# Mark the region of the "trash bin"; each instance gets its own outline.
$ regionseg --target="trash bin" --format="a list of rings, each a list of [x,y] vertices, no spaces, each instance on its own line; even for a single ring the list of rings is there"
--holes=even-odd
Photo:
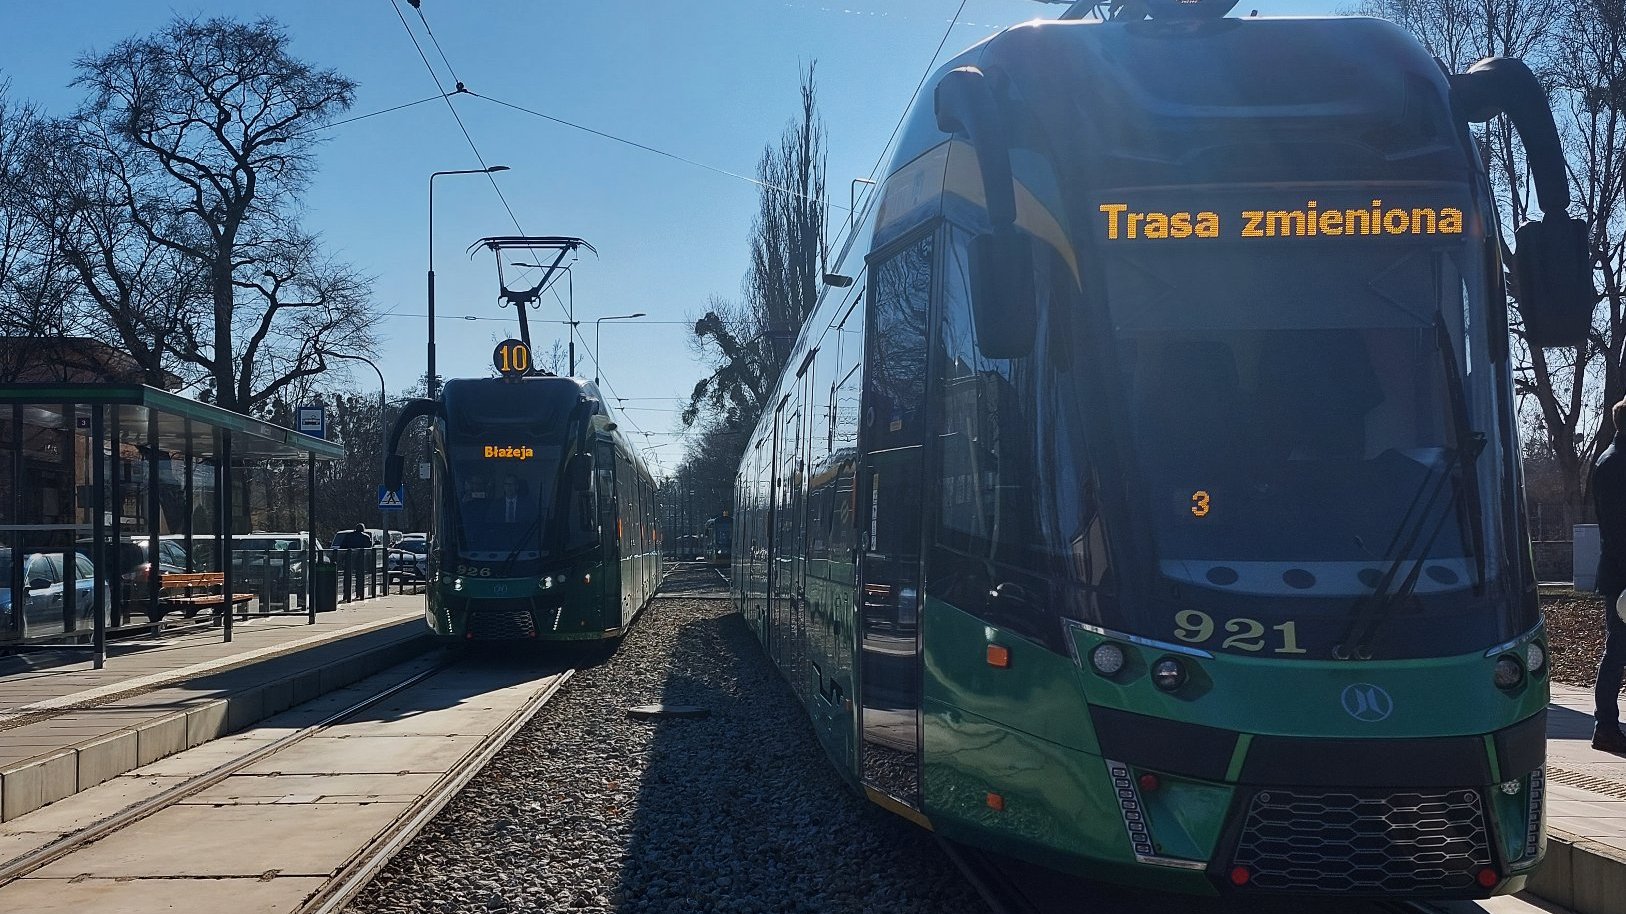
[[[337,590],[338,586],[337,566],[333,562],[319,561],[311,568],[310,578],[312,607],[315,612],[336,611],[338,604]]]

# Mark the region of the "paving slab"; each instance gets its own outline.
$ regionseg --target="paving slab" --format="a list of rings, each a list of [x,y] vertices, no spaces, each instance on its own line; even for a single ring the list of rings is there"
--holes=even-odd
[[[35,872],[39,878],[137,878],[145,876],[255,877],[273,870],[285,876],[330,876],[356,852],[356,836],[375,834],[406,810],[406,804],[381,802],[285,805],[177,806],[154,813],[137,827],[120,830],[75,853]],[[0,908],[12,909],[4,893],[0,889]]]
[[[300,802],[321,803],[344,802],[409,802],[429,789],[441,775],[433,773],[410,773],[406,774],[360,774],[336,776],[320,775],[273,775],[235,776],[186,800],[189,805],[251,804],[286,801],[290,798],[300,798]]]
[[[173,755],[154,763],[137,768],[131,773],[140,776],[161,776],[172,777],[201,775],[221,765],[239,758],[249,752],[275,741],[280,736],[253,730],[218,739],[204,745]]]
[[[181,779],[169,777],[143,777],[127,774],[89,790],[81,792],[12,821],[0,824],[0,836],[48,834],[53,836],[79,830],[108,817],[114,812],[154,796],[175,785]]]
[[[0,889],[0,903],[6,910],[42,914],[82,914],[87,910],[137,912],[155,914],[162,912],[230,912],[234,914],[284,914],[295,909],[324,883],[322,878],[277,876],[272,878],[190,879],[76,879],[25,878]]]
[[[480,742],[480,736],[463,736],[315,737],[299,742],[287,750],[243,770],[243,774],[384,774],[444,771]]]

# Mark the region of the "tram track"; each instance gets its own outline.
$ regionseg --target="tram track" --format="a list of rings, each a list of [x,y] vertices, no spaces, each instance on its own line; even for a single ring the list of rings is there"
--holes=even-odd
[[[8,885],[102,838],[133,825],[160,811],[170,808],[251,766],[336,725],[401,692],[442,673],[454,665],[449,658],[325,717],[319,721],[197,775],[80,830],[66,835],[40,848],[0,865],[0,888]]]
[[[297,914],[336,914],[365,889],[394,856],[424,829],[473,777],[489,763],[574,674],[575,670],[565,670],[515,711],[456,766],[440,777],[432,788],[413,802],[410,809],[370,842],[315,894],[298,909]]]
[[[474,724],[460,724],[462,700],[433,700],[432,695],[480,695],[467,681],[486,672],[451,656],[441,656],[422,668],[366,693],[301,728],[244,750],[151,796],[109,814],[0,865],[0,891],[34,885],[53,872],[45,868],[85,851],[95,858],[98,842],[137,843],[158,825],[142,823],[167,811],[218,805],[199,795],[228,782],[263,781],[267,771],[287,764],[298,770],[301,753],[309,757],[306,744],[320,754],[323,747],[365,738],[418,712],[400,708],[451,711],[454,718],[442,721],[453,732],[475,737]],[[285,911],[305,913],[339,911],[479,773],[572,677],[576,670],[550,665],[495,714],[470,706],[476,718],[487,713],[486,724],[477,737],[424,788],[414,792],[392,819],[356,836],[354,850],[338,850],[320,883]],[[186,871],[159,869],[148,872],[144,879],[188,878]],[[515,686],[514,671],[498,673],[498,688]],[[268,865],[255,870],[272,878],[279,870]]]

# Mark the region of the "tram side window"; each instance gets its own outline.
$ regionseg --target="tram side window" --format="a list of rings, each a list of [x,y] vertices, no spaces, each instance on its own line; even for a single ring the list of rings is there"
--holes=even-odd
[[[866,450],[875,451],[922,443],[925,405],[926,349],[921,343],[927,335],[927,318],[932,279],[933,236],[927,235],[884,261],[873,271],[873,296],[870,307],[872,332],[868,406],[864,418],[868,434]]]
[[[828,534],[829,558],[850,563],[856,540],[852,501],[861,408],[861,347],[844,347],[843,354],[851,357],[851,365],[841,375],[831,394],[833,451],[831,457],[834,473],[827,485],[832,490]],[[863,319],[861,314],[847,318],[849,323],[857,323]]]
[[[942,403],[938,421],[940,540],[951,548],[1010,561],[1033,526],[1032,486],[1036,471],[1032,455],[1031,404],[1021,395],[1016,360],[986,359],[977,348],[971,314],[968,250],[959,232],[944,257],[943,302],[939,340],[942,353],[934,380],[934,395]]]

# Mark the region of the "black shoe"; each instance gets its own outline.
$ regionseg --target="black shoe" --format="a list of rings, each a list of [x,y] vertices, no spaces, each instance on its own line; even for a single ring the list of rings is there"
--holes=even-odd
[[[1626,734],[1623,734],[1617,725],[1606,726],[1596,726],[1591,744],[1593,749],[1609,753],[1626,754]]]

